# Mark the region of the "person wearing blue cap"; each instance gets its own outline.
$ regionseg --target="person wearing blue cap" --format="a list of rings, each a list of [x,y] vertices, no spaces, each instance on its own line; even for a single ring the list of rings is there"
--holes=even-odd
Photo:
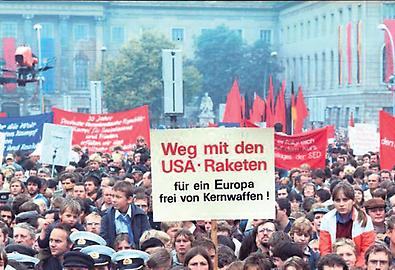
[[[319,235],[320,231],[322,217],[327,213],[329,212],[329,209],[323,206],[319,206],[321,207],[317,207],[312,210],[314,216],[313,221],[313,232],[312,239],[319,239]]]
[[[111,248],[106,246],[96,245],[93,245],[82,248],[80,251],[81,252],[90,256],[91,256],[94,261],[94,269],[97,270],[110,270],[111,268],[111,257],[115,252],[116,251]]]
[[[138,270],[145,269],[145,264],[146,262],[149,258],[149,254],[145,252],[138,250],[124,250],[116,252],[112,256],[112,261],[115,265],[115,269],[120,270]]]
[[[19,252],[13,252],[11,253],[7,253],[7,256],[8,260],[13,260],[18,262],[27,267],[27,269],[35,269],[36,265],[40,262],[40,260],[34,257],[18,253]]]
[[[106,242],[103,238],[96,234],[91,232],[83,231],[75,231],[70,234],[70,239],[73,244],[72,250],[80,250],[85,247],[93,245],[99,245],[106,246]]]

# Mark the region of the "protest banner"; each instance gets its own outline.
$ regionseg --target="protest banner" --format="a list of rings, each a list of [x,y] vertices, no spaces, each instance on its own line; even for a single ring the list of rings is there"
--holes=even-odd
[[[0,133],[0,161],[2,164],[3,160],[4,153],[5,143],[5,137],[6,139],[5,133]]]
[[[274,150],[273,141],[273,129],[243,128],[223,128],[209,129],[199,128],[197,129],[185,129],[155,130],[151,132],[152,174],[153,178],[153,209],[155,221],[167,221],[209,219],[275,218]]]
[[[53,124],[45,123],[43,128],[42,143],[45,147],[45,151],[42,152],[40,156],[40,161],[41,163],[57,165],[61,166],[65,166],[69,165],[71,154],[72,128],[70,127]]]
[[[327,128],[323,128],[295,135],[290,135],[275,133],[275,167],[289,170],[293,168],[299,168],[304,163],[308,164],[312,168],[324,168],[325,164],[327,145]]]
[[[380,165],[381,169],[393,170],[391,169],[395,164],[395,159],[394,161],[395,153],[395,128],[394,130],[395,122],[395,118],[388,113],[380,110],[379,117],[380,143]]]
[[[138,136],[143,136],[147,144],[150,145],[149,130],[150,126],[149,121],[148,106],[143,106],[128,111],[105,114],[89,114],[70,112],[54,108],[52,109],[54,113],[54,124],[69,126],[73,128],[73,133],[72,144],[78,144],[83,148],[87,148],[90,153],[97,152],[112,152],[112,147],[122,144],[123,150],[127,151],[131,150]]]
[[[369,151],[373,151],[377,152],[379,149],[380,140],[379,138],[379,134],[377,131],[377,126],[373,124],[355,123],[354,127],[350,126],[348,128],[348,134],[350,146],[353,150],[354,155],[362,155],[368,153]]]
[[[46,113],[46,114],[26,116],[22,117],[18,117],[0,118],[0,132],[5,133],[6,138],[5,142],[5,146],[4,153],[5,154],[19,150],[26,151],[33,151],[36,147],[37,143],[41,141],[42,136],[42,132],[44,123],[51,123],[53,117],[52,113]]]

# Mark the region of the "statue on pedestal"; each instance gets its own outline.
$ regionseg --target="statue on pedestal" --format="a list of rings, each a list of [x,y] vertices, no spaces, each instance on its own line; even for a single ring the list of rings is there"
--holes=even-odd
[[[203,97],[202,97],[200,105],[199,124],[202,126],[208,126],[209,123],[214,123],[214,119],[215,117],[213,111],[213,103],[211,98],[208,94],[207,91]]]

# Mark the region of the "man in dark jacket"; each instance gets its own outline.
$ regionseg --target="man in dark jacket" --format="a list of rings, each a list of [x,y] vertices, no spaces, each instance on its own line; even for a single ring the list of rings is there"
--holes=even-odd
[[[100,236],[104,238],[109,246],[114,246],[114,240],[118,234],[126,233],[129,237],[129,244],[133,245],[135,248],[139,248],[139,240],[143,232],[150,229],[150,225],[147,216],[143,210],[132,203],[133,201],[133,196],[132,186],[129,182],[123,181],[119,181],[113,186],[114,194],[114,206],[110,208],[102,218]]]

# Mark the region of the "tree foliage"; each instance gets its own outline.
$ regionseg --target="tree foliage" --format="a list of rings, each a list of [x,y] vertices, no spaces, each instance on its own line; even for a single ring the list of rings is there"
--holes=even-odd
[[[209,93],[216,105],[226,102],[226,97],[234,79],[238,78],[240,85],[241,94],[248,94],[250,101],[254,91],[261,95],[269,74],[275,75],[280,69],[275,58],[271,56],[271,49],[269,45],[262,40],[258,40],[252,45],[243,44],[240,34],[236,31],[230,29],[223,25],[216,28],[205,31],[197,38],[195,56],[195,61],[196,65],[203,77],[203,85],[204,91]]]
[[[150,32],[144,32],[140,40],[132,40],[124,47],[120,51],[119,55],[115,58],[107,62],[104,71],[104,79],[105,85],[104,98],[107,108],[111,112],[128,110],[143,105],[149,105],[151,115],[151,119],[159,119],[163,109],[162,59],[162,49],[169,49],[174,48],[174,45],[162,35],[157,34]],[[199,72],[190,65],[184,68],[184,81],[189,81],[184,86],[184,90],[189,96],[198,91],[200,87],[199,82]],[[189,80],[195,80],[190,83]]]

